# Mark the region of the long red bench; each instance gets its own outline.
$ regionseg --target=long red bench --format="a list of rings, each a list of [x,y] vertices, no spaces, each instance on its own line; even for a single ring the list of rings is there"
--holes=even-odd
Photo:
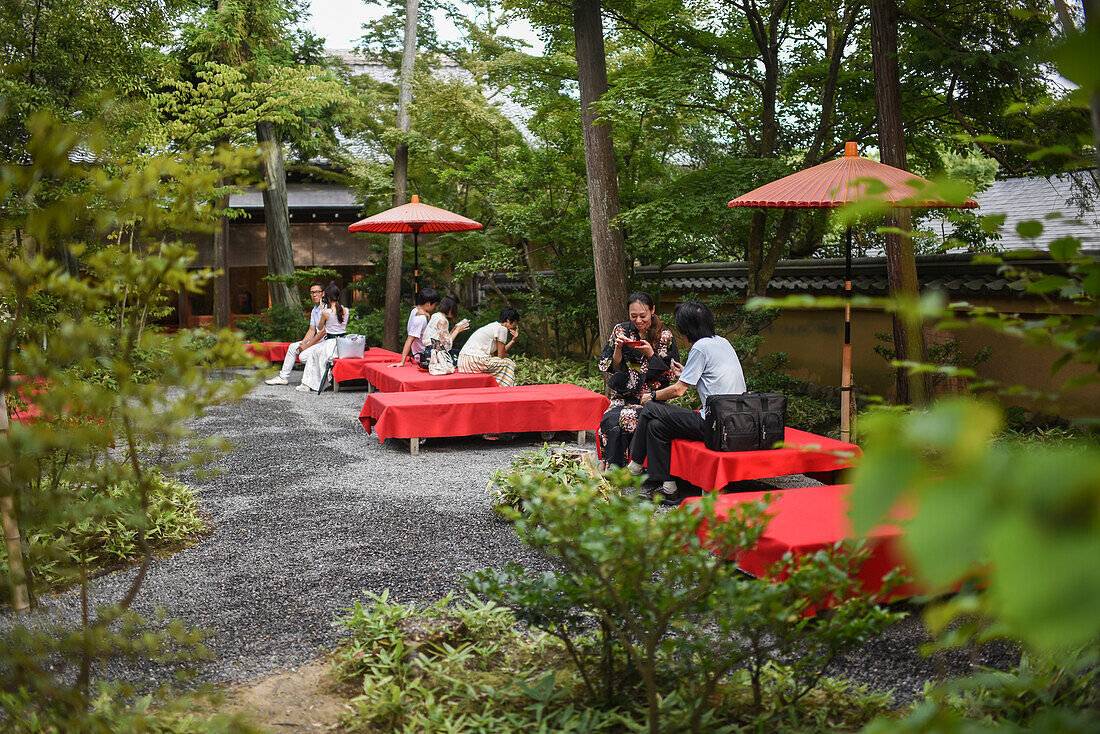
[[[374,432],[382,442],[387,438],[409,439],[411,454],[418,455],[420,438],[549,431],[578,431],[578,443],[584,443],[586,432],[597,428],[609,401],[607,397],[572,384],[527,385],[526,386],[395,392],[375,392],[368,395],[359,419],[368,433]]]
[[[373,347],[366,350],[362,358],[338,358],[334,360],[331,372],[333,380],[334,392],[338,392],[340,383],[358,380],[370,381],[365,366],[371,364],[385,364],[398,362],[401,354],[378,347]]]
[[[245,344],[247,351],[261,359],[273,362],[282,362],[285,358],[290,345],[288,342],[259,342]]]
[[[672,442],[670,471],[673,476],[706,490],[719,490],[732,482],[797,474],[805,474],[826,484],[835,483],[841,471],[853,466],[861,454],[859,446],[788,427],[785,432],[784,447],[768,450],[731,452],[720,452],[707,449],[702,442],[677,439]]]
[[[443,390],[466,388],[497,388],[497,383],[494,377],[488,373],[470,374],[456,372],[448,375],[432,375],[409,362],[400,367],[393,367],[386,363],[374,362],[361,365],[360,370],[373,389],[384,393]]]
[[[767,513],[772,516],[760,541],[754,548],[739,550],[728,555],[741,569],[758,578],[767,577],[784,554],[805,555],[829,548],[837,542],[855,537],[848,517],[850,485],[830,485],[764,492],[729,493],[716,498],[715,521],[726,520],[739,504],[759,501],[768,493],[775,498]],[[857,574],[866,592],[873,593],[882,589],[884,576],[897,567],[908,576],[912,576],[903,546],[904,531],[895,524],[881,524],[864,537],[870,555]],[[890,598],[907,598],[924,592],[916,582],[911,581],[893,591]],[[705,524],[698,533],[703,546],[710,546],[709,529]],[[692,497],[685,500],[681,506],[689,509],[702,498]],[[894,513],[894,519],[904,519],[903,513]]]

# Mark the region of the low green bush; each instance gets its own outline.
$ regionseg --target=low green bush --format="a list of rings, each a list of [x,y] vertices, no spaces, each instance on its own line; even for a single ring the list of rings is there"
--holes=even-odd
[[[148,493],[148,508],[144,515],[138,505],[137,494],[131,483],[124,482],[101,489],[96,487],[77,487],[66,484],[54,492],[35,493],[28,501],[51,502],[54,496],[65,496],[67,504],[62,521],[40,528],[31,523],[22,528],[28,549],[29,569],[38,586],[62,586],[74,582],[82,563],[89,575],[135,560],[142,554],[137,541],[138,525],[144,524],[146,541],[156,549],[167,549],[179,546],[200,534],[207,527],[200,514],[196,496],[190,488],[176,480],[153,473]],[[9,573],[6,553],[0,560],[0,574]],[[27,518],[37,516],[34,505],[27,507]]]
[[[480,598],[511,608],[519,621],[559,639],[573,664],[588,706],[604,713],[615,711],[632,731],[732,731],[744,726],[761,731],[849,730],[888,710],[888,700],[839,683],[824,683],[824,672],[841,654],[877,635],[901,616],[876,604],[880,596],[865,593],[855,575],[867,556],[863,549],[839,546],[804,557],[785,556],[763,581],[747,580],[725,558],[758,542],[766,524],[766,503],[743,504],[728,521],[714,521],[714,497],[704,498],[694,510],[659,511],[650,503],[619,495],[632,489],[632,480],[623,472],[607,475],[615,491],[607,493],[595,476],[567,486],[549,471],[514,475],[514,489],[522,495],[522,512],[509,512],[520,538],[556,563],[557,571],[531,573],[516,564],[473,574],[467,584]],[[697,534],[706,523],[712,544],[704,548]],[[893,574],[885,580],[885,594],[898,580]],[[825,695],[825,688],[848,693],[837,697]],[[829,605],[828,614],[813,615]]]
[[[505,510],[521,511],[526,487],[522,478],[528,472],[548,474],[567,487],[573,487],[594,477],[593,468],[584,462],[582,450],[568,447],[563,443],[555,447],[545,444],[539,449],[521,453],[506,467],[497,470],[492,476],[487,487],[490,494],[492,511],[499,516],[505,516]],[[610,483],[601,478],[597,484],[606,494],[614,491]]]
[[[308,311],[300,311],[285,305],[280,304],[269,307],[258,314],[241,319],[237,323],[237,328],[244,333],[245,341],[252,342],[293,342],[301,339],[309,327]]]
[[[518,355],[516,359],[516,385],[570,383],[600,393],[604,392],[604,378],[593,362],[564,358],[550,359]]]

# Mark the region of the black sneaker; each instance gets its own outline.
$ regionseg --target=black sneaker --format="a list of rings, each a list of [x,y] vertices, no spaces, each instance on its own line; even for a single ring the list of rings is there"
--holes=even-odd
[[[651,480],[647,480],[642,483],[637,495],[638,498],[645,500],[652,500],[655,495],[661,496],[661,489],[663,485],[662,481]]]

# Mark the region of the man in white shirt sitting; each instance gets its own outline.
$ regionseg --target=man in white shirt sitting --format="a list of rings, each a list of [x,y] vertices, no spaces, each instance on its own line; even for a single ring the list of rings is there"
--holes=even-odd
[[[668,387],[642,394],[641,400],[643,407],[638,416],[638,423],[630,448],[631,461],[627,466],[632,474],[639,475],[646,471],[648,476],[642,487],[641,496],[652,497],[656,491],[669,498],[677,494],[677,486],[670,473],[671,443],[673,439],[703,440],[706,403],[708,395],[742,394],[747,390],[741,364],[733,346],[723,337],[717,336],[713,312],[705,304],[689,301],[679,305],[675,312],[676,329],[693,343],[685,365],[673,364],[673,374],[678,380]],[[696,388],[703,410],[697,411],[663,403],[684,395],[690,387]]]
[[[518,337],[518,323],[521,317],[515,308],[506,307],[500,311],[498,323],[490,323],[473,332],[459,353],[457,371],[470,374],[488,373],[493,375],[499,386],[510,387],[515,385],[515,362],[506,356]]]
[[[321,313],[324,309],[322,302],[324,287],[321,283],[315,282],[310,285],[309,292],[314,305],[310,315],[310,323],[304,337],[298,342],[291,344],[288,348],[280,373],[276,376],[265,381],[269,385],[287,385],[289,377],[293,369],[299,353],[319,342],[321,337],[318,333],[318,322]]]

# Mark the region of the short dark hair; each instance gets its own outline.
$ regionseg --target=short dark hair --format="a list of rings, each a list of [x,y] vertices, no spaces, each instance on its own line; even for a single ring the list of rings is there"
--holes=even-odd
[[[498,321],[499,323],[512,322],[518,323],[520,319],[519,311],[512,307],[505,307],[500,312]]]
[[[459,303],[455,296],[448,294],[441,299],[437,308],[438,312],[450,318],[454,317],[458,313]]]
[[[716,332],[714,315],[710,308],[702,303],[694,301],[686,301],[677,306],[674,313],[674,318],[677,330],[681,332],[688,340],[694,342],[700,339],[715,336]]]
[[[440,297],[438,291],[431,287],[425,287],[419,291],[416,305],[436,304],[440,302]]]
[[[309,286],[308,290],[311,290],[315,287],[320,287],[323,292],[325,288],[324,284],[319,281],[313,281]]]

